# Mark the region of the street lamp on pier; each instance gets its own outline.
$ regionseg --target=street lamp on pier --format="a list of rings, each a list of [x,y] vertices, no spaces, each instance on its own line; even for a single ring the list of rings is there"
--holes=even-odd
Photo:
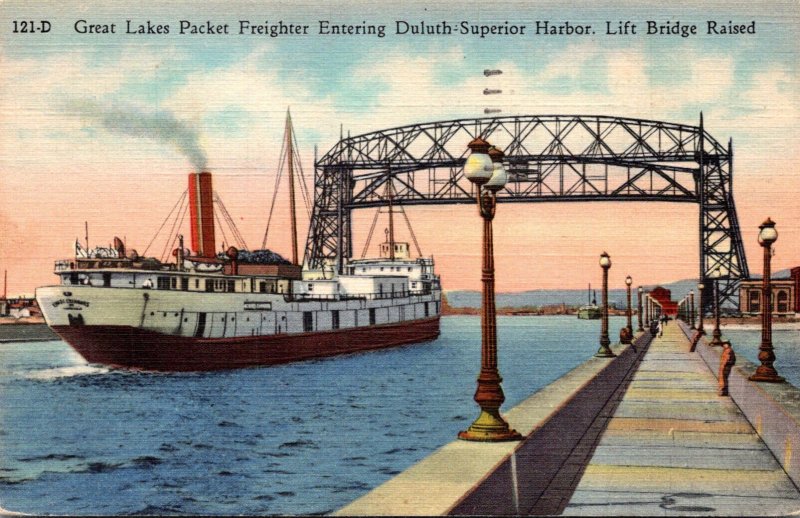
[[[713,275],[714,281],[714,308],[715,326],[712,333],[712,339],[709,345],[712,346],[722,346],[720,323],[720,311],[719,288],[719,281],[721,277],[721,272],[720,268],[716,268]]]
[[[643,299],[642,301],[643,293],[643,287],[639,285],[638,290],[638,306],[637,310],[638,318],[638,327],[637,332],[644,332],[643,323],[643,314],[642,316],[643,308]]]
[[[493,241],[492,221],[496,211],[496,192],[504,186],[507,180],[506,172],[502,164],[503,153],[478,136],[468,144],[471,153],[464,166],[464,174],[476,187],[476,196],[480,214],[483,220],[482,308],[481,319],[482,340],[481,351],[481,367],[474,399],[480,408],[480,415],[467,430],[459,432],[458,437],[462,440],[492,442],[517,440],[521,439],[521,435],[510,427],[500,414],[499,409],[505,399],[501,385],[502,379],[498,371],[496,316],[494,280]]]
[[[601,254],[599,263],[603,271],[602,294],[602,317],[600,343],[600,347],[595,356],[600,357],[608,358],[617,356],[610,350],[610,339],[608,333],[608,271],[611,266],[611,261],[609,256],[605,251]]]
[[[627,297],[627,304],[626,317],[627,319],[626,332],[621,338],[620,342],[624,344],[630,344],[633,332],[632,323],[632,304],[631,291],[632,279],[630,275],[628,275],[625,280]]]
[[[749,377],[751,381],[782,383],[785,379],[778,375],[773,365],[775,358],[772,342],[772,311],[771,266],[772,244],[777,240],[778,234],[773,221],[769,217],[760,227],[758,238],[764,252],[763,257],[762,306],[762,334],[758,358],[761,363],[754,374]]]
[[[704,296],[703,298],[705,286],[702,282],[698,284],[698,295],[699,299],[698,310],[698,319],[697,330],[700,335],[704,335],[705,333],[703,324],[704,318],[704,309],[703,304]]]

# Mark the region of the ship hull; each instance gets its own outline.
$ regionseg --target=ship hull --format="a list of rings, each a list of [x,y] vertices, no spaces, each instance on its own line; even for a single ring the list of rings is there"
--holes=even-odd
[[[154,371],[209,371],[273,365],[429,341],[439,336],[439,316],[414,321],[309,333],[237,337],[210,339],[164,334],[149,330],[130,326],[108,325],[56,325],[51,328],[79,353],[87,362],[121,368]]]
[[[602,310],[598,307],[580,307],[577,313],[577,319],[586,319],[591,320],[600,319],[602,316]]]

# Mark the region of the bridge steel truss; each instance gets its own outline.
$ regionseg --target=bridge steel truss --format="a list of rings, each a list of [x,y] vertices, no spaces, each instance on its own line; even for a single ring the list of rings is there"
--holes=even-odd
[[[392,184],[394,205],[431,205],[475,203],[474,186],[464,177],[463,168],[468,152],[466,144],[478,135],[504,151],[509,180],[505,188],[497,193],[498,202],[633,201],[682,202],[699,204],[699,277],[707,287],[713,287],[714,271],[720,270],[719,288],[721,304],[738,306],[737,290],[740,280],[749,276],[732,190],[733,157],[731,141],[726,148],[704,130],[701,113],[699,126],[608,116],[578,115],[508,116],[421,123],[344,138],[316,162],[314,208],[303,261],[312,269],[335,266],[342,270],[342,258],[352,257],[351,214],[354,209],[383,206],[386,182]],[[713,304],[713,289],[706,289],[702,303],[707,311]]]

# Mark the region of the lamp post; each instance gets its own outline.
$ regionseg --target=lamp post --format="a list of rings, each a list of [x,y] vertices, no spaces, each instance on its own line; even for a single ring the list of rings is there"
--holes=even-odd
[[[719,289],[719,280],[721,276],[721,271],[718,267],[714,272],[714,309],[715,325],[712,334],[712,339],[709,343],[710,346],[722,346],[720,323],[720,312]]]
[[[601,254],[599,263],[603,271],[602,294],[602,319],[601,326],[600,347],[595,356],[608,358],[617,356],[609,348],[610,342],[608,331],[608,271],[611,266],[611,261],[609,256],[605,251]]]
[[[637,310],[638,318],[638,327],[637,332],[644,332],[643,323],[643,314],[642,316],[643,308],[643,303],[642,299],[643,295],[643,287],[639,285],[638,290],[638,312]]]
[[[703,297],[704,293],[705,286],[702,282],[698,284],[698,295],[699,299],[698,308],[698,319],[697,330],[700,335],[705,335],[704,325],[703,327],[704,319]]]
[[[626,344],[630,344],[633,332],[632,323],[632,306],[631,291],[632,279],[630,275],[628,275],[625,280],[626,288],[627,302],[626,317],[627,321],[626,328],[626,333],[621,334],[621,338],[620,343]]]
[[[473,398],[480,407],[480,414],[468,429],[459,433],[458,437],[463,440],[491,442],[517,440],[521,439],[521,435],[509,427],[508,423],[501,417],[499,410],[505,399],[501,385],[502,379],[498,371],[494,275],[492,221],[495,215],[496,203],[496,192],[506,184],[506,173],[502,163],[503,153],[481,138],[477,137],[468,144],[471,153],[464,166],[464,174],[476,187],[476,196],[480,214],[483,219],[482,302],[481,325],[482,334],[481,351],[481,368],[477,381],[477,389]]]
[[[783,382],[785,378],[779,377],[773,365],[775,358],[772,342],[771,266],[772,244],[777,240],[778,234],[775,228],[775,223],[768,217],[760,226],[759,241],[764,251],[763,256],[762,309],[762,334],[758,358],[761,364],[749,379],[753,381],[768,382]]]
[[[694,291],[692,290],[691,289],[689,294],[690,300],[690,313],[689,315],[690,321],[689,323],[690,329],[693,329],[695,324],[695,312]]]

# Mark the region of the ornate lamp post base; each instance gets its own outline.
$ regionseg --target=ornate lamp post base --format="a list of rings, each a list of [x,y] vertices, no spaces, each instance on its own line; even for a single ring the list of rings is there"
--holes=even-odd
[[[751,381],[762,382],[777,383],[781,383],[786,382],[784,378],[778,375],[776,370],[767,368],[763,364],[757,368],[755,373],[748,378]]]
[[[602,358],[610,358],[618,356],[610,350],[609,344],[602,344],[594,356]]]
[[[470,426],[467,430],[459,432],[458,437],[460,439],[469,441],[488,442],[517,441],[522,439],[522,435],[515,430],[511,429],[508,424],[499,414],[499,410],[482,409],[480,415]]]

